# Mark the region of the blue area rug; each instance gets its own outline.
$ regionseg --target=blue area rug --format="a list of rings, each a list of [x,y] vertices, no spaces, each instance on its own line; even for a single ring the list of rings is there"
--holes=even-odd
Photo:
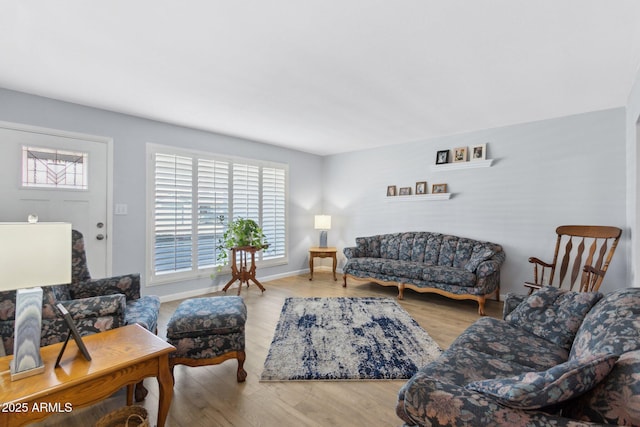
[[[418,324],[395,300],[386,298],[286,298],[260,381],[408,379],[421,367],[438,357],[441,352],[438,346]]]

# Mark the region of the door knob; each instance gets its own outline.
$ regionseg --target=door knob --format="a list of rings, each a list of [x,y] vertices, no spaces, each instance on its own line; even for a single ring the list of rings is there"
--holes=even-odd
[[[96,239],[98,240],[102,240],[106,237],[102,234],[98,234],[97,236],[96,234]]]

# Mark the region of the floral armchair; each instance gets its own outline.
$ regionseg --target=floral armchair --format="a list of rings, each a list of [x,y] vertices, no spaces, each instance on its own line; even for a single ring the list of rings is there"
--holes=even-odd
[[[139,324],[151,332],[157,333],[157,323],[160,305],[160,299],[156,296],[141,296],[140,289],[140,275],[136,273],[100,279],[91,279],[87,266],[83,235],[79,232],[72,229],[72,282],[68,286],[70,298],[74,300],[100,296],[105,296],[117,294],[123,294],[125,298],[124,324]]]
[[[100,332],[130,324],[137,323],[156,334],[160,302],[158,296],[140,296],[140,274],[130,274],[100,279],[91,279],[87,266],[83,235],[78,231],[72,229],[72,283],[43,287],[43,305],[41,339],[41,347],[63,341],[69,332],[67,325],[54,306],[60,302],[69,312],[81,335]],[[0,292],[0,334],[3,346],[0,346],[0,354],[13,354],[15,321],[15,313],[16,291]],[[142,386],[136,389],[136,400],[142,400],[146,394]]]
[[[570,292],[547,286],[525,298],[518,296],[519,304],[506,302],[504,321],[487,317],[480,319],[463,332],[438,359],[419,370],[400,390],[396,413],[408,426],[565,426],[640,425],[640,300],[640,288],[619,289],[606,295],[584,292]]]

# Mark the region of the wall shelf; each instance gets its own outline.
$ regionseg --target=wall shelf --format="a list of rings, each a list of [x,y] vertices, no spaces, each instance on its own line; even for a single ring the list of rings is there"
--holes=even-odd
[[[487,159],[485,160],[479,160],[463,162],[431,165],[431,169],[435,171],[443,171],[454,170],[467,169],[480,168],[491,167],[493,163],[494,159]]]
[[[412,202],[419,201],[438,201],[451,199],[452,193],[437,193],[435,194],[414,195],[398,196],[387,196],[385,201],[389,202],[412,201]]]

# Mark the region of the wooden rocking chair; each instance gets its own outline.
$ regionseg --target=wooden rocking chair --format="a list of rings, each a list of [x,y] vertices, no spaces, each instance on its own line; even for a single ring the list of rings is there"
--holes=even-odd
[[[550,264],[532,256],[528,261],[534,265],[534,282],[525,282],[525,287],[529,287],[529,293],[544,286],[555,286],[562,288],[567,277],[569,281],[564,288],[584,292],[595,292],[599,289],[619,241],[622,232],[621,228],[606,226],[593,226],[567,225],[556,228],[557,239],[553,261]],[[585,261],[583,259],[588,244],[588,248]],[[548,272],[548,283],[545,276]],[[560,251],[565,251],[561,256]],[[573,243],[577,243],[575,249]],[[580,276],[580,282],[576,281]],[[569,278],[566,273],[570,273]]]

